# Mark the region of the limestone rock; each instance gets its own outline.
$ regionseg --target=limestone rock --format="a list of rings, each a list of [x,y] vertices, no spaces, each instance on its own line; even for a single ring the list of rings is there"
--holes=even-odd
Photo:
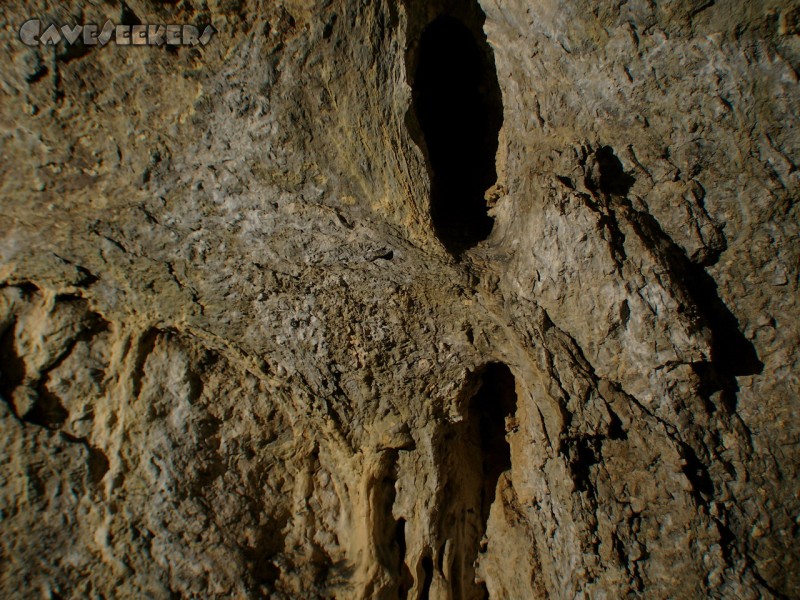
[[[798,462],[800,342],[798,295],[800,52],[797,6],[787,0],[654,2],[389,0],[210,0],[203,2],[60,3],[7,1],[0,33],[0,411],[0,589],[4,597],[249,598],[795,598],[800,585]],[[18,28],[31,17],[46,22],[212,24],[218,32],[208,45],[195,47],[25,46]]]

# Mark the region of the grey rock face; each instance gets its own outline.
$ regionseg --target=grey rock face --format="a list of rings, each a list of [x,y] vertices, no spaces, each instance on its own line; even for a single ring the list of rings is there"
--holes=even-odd
[[[80,5],[8,1],[0,34],[0,425],[0,589],[5,597],[463,598],[793,598],[800,587],[798,456],[798,189],[800,28],[792,2],[495,1],[223,0]],[[43,21],[213,24],[218,34],[203,47],[27,47],[16,36],[20,25],[32,17]],[[437,89],[423,41],[441,15],[448,15],[468,51],[454,54],[459,90],[425,116],[425,94]]]

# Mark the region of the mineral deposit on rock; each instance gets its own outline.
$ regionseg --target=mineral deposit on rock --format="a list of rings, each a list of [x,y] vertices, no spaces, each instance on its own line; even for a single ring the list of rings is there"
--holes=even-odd
[[[800,591],[799,387],[800,7],[793,0],[146,0],[74,2],[4,0],[0,23],[0,595],[4,598],[208,598],[466,600],[669,598],[792,598]],[[214,26],[206,45],[24,44],[18,31],[30,19],[71,27],[86,24]]]

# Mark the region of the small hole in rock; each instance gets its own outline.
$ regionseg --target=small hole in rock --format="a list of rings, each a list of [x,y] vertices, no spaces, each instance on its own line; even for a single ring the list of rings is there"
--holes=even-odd
[[[624,171],[623,165],[610,146],[604,146],[596,151],[595,156],[597,163],[599,173],[599,177],[597,181],[587,182],[589,187],[599,188],[602,193],[611,195],[626,196],[635,182],[635,179]]]

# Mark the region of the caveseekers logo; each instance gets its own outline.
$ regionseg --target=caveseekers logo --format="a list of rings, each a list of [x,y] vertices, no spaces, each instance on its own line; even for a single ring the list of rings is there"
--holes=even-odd
[[[147,24],[129,25],[116,25],[109,20],[101,28],[94,24],[76,25],[64,25],[50,24],[46,27],[39,19],[32,19],[22,25],[19,32],[20,41],[29,46],[55,46],[61,43],[70,45],[81,43],[86,46],[104,46],[110,42],[117,45],[156,46],[168,45],[173,46],[206,46],[217,32],[213,26],[207,25],[201,33],[199,28],[192,25],[151,25]]]

